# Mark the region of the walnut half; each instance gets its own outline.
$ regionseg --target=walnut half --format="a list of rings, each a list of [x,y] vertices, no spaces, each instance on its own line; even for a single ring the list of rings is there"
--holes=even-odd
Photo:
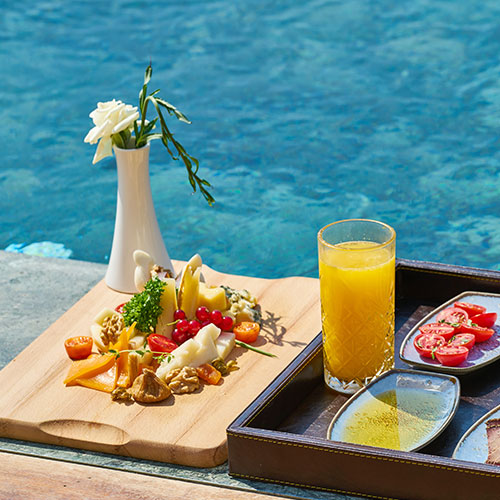
[[[189,393],[193,392],[199,388],[199,379],[195,368],[185,366],[181,369],[178,368],[173,370],[166,375],[165,380],[172,393],[176,394]]]
[[[103,320],[101,334],[101,339],[104,345],[108,345],[110,343],[115,343],[124,327],[124,323],[122,318],[120,314],[117,313],[107,317]]]
[[[135,401],[146,403],[158,402],[166,399],[170,396],[172,392],[165,382],[156,376],[155,372],[149,368],[145,368],[142,373],[135,380],[130,390],[131,393]]]

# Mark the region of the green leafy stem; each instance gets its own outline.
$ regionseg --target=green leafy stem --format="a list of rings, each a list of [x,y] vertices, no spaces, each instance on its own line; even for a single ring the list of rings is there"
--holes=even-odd
[[[134,121],[135,148],[140,148],[148,144],[151,140],[160,139],[173,160],[177,161],[181,159],[187,171],[190,184],[195,193],[198,188],[210,206],[216,201],[207,189],[212,187],[210,183],[198,175],[199,161],[194,157],[188,154],[184,148],[174,137],[167,126],[162,109],[166,110],[169,115],[174,115],[181,121],[189,124],[191,123],[186,116],[173,105],[157,96],[161,89],[158,89],[148,94],[147,90],[152,74],[152,67],[150,63],[145,72],[144,83],[139,94],[140,121]],[[131,134],[129,130],[125,130],[112,136],[113,141],[118,147],[126,149],[131,143]],[[158,116],[152,120],[148,122],[146,118],[149,103],[153,104]],[[154,130],[159,120],[161,133],[155,133]]]

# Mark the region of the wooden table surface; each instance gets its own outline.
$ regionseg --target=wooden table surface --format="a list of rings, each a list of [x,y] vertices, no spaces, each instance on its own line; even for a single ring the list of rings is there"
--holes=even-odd
[[[93,466],[75,464],[0,452],[0,499],[18,500],[77,500],[90,499],[123,500],[127,499],[142,500],[224,500],[228,499],[241,500],[257,500],[276,499],[276,496],[194,483],[190,482],[106,469]]]

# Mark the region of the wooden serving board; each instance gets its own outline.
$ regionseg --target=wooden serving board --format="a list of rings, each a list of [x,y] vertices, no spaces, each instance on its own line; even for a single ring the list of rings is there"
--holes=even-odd
[[[271,358],[240,348],[234,349],[229,359],[237,359],[240,370],[231,373],[217,386],[204,385],[196,393],[172,396],[163,402],[149,405],[136,403],[128,404],[113,402],[108,394],[77,386],[65,388],[63,381],[71,363],[64,350],[63,341],[69,337],[88,334],[91,321],[105,307],[113,308],[131,297],[111,290],[101,281],[0,372],[0,436],[77,448],[199,467],[211,467],[222,463],[227,459],[226,428],[299,353],[320,331],[319,283],[317,279],[298,277],[270,280],[221,274],[203,265],[203,273],[209,285],[225,284],[237,289],[246,288],[257,297],[263,314],[263,329],[256,346],[279,356]],[[175,262],[177,271],[184,263]]]

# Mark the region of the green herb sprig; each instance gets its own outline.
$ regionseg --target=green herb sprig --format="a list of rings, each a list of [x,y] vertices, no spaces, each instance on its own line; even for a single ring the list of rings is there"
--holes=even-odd
[[[276,355],[259,349],[239,340],[235,340],[236,345],[240,346],[266,356],[273,357],[277,357]]]
[[[165,287],[165,282],[161,281],[157,276],[146,283],[144,291],[133,296],[123,307],[123,318],[125,326],[129,327],[136,321],[136,328],[144,333],[148,333],[155,328],[159,317],[163,309],[160,304],[160,300]]]
[[[116,360],[124,353],[135,353],[143,357],[147,353],[153,354],[153,359],[157,360],[161,364],[165,359],[168,362],[175,357],[173,354],[159,351],[152,351],[148,349],[143,350],[137,349],[132,349],[122,350],[118,351],[110,348],[108,352],[114,355]]]

